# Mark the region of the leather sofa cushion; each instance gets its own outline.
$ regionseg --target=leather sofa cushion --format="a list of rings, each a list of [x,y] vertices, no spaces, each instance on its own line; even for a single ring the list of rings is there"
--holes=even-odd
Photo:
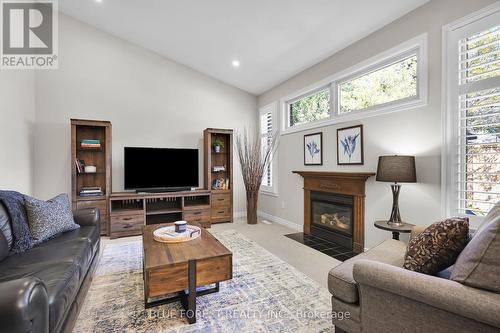
[[[91,263],[93,256],[97,249],[99,242],[99,232],[96,227],[81,227],[81,228],[65,233],[58,237],[43,243],[39,246],[30,251],[31,252],[37,250],[45,253],[49,253],[55,249],[63,249],[64,254],[51,257],[51,259],[71,260],[77,265],[80,275],[80,281],[82,281]]]
[[[354,264],[357,260],[364,259],[371,260],[392,265],[402,268],[406,250],[405,243],[391,239],[383,242],[377,246],[346,261],[330,270],[328,278],[328,287],[331,294],[336,298],[348,303],[358,303],[359,299],[358,288],[357,284],[353,277],[353,268]]]
[[[78,291],[80,283],[80,271],[78,265],[70,260],[66,261],[61,261],[57,260],[47,261],[35,260],[40,258],[40,254],[31,256],[33,260],[23,260],[24,264],[20,266],[4,268],[2,264],[0,267],[2,270],[2,280],[12,280],[30,276],[34,276],[42,280],[47,289],[47,293],[49,300],[49,325],[50,331],[57,326],[74,299]]]
[[[66,312],[71,306],[79,290],[81,278],[79,268],[75,263],[70,263],[60,264],[52,268],[48,268],[36,275],[46,284],[49,301],[49,328],[52,332],[59,324],[64,317]]]
[[[0,201],[0,231],[3,235],[5,239],[7,247],[8,247],[7,252],[9,252],[12,246],[12,231],[10,223],[10,219],[9,216],[2,203]],[[0,249],[1,253],[3,249]]]
[[[0,263],[0,282],[33,275],[43,281],[47,288],[49,300],[49,324],[50,330],[57,327],[72,303],[87,272],[99,241],[99,232],[95,226],[87,226],[64,234],[59,237],[50,240],[24,253],[11,256]]]

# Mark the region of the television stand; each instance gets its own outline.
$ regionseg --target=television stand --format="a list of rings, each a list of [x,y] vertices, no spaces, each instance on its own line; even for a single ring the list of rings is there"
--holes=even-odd
[[[188,191],[161,193],[145,193],[115,192],[110,195],[110,238],[114,238],[126,236],[141,235],[143,226],[146,225],[173,222],[180,220],[184,220],[192,223],[195,222],[206,228],[210,228],[212,221],[212,208],[215,213],[220,212],[224,212],[220,207],[220,195],[214,194],[210,191],[201,189],[193,190]],[[231,216],[227,215],[224,220],[220,219],[212,222],[231,222]]]
[[[137,189],[136,192],[137,194],[146,193],[162,193],[179,192],[192,191],[192,187],[171,187],[169,188],[161,188],[141,189]]]

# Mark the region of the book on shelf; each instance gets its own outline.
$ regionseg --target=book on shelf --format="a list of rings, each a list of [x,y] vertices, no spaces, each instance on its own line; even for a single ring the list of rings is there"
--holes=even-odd
[[[80,191],[81,192],[100,192],[102,191],[101,187],[82,187]]]
[[[226,170],[226,166],[224,165],[220,165],[222,166],[213,166],[212,169],[213,172],[225,172]]]
[[[80,190],[79,195],[82,196],[99,196],[103,195],[103,191],[102,191],[101,187],[82,187]]]
[[[101,148],[101,143],[99,139],[84,139],[80,141],[80,146],[83,148]]]
[[[85,144],[100,144],[100,140],[98,139],[84,139],[80,141],[82,142],[80,143]]]
[[[78,173],[85,173],[85,164],[84,160],[75,159],[75,165]]]
[[[86,144],[82,143],[81,146],[83,148],[101,148],[101,145],[99,144]]]
[[[103,195],[103,192],[97,192],[95,193],[80,193],[79,195],[83,197],[101,196]]]

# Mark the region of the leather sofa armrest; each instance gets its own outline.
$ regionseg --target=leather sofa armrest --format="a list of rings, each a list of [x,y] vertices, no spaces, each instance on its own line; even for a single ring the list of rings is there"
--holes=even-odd
[[[354,278],[362,292],[363,286],[370,286],[388,293],[396,294],[415,301],[484,323],[500,328],[500,294],[463,285],[454,281],[411,271],[402,268],[367,260],[359,260],[354,264],[353,271]]]
[[[37,278],[33,277],[27,277],[19,279],[0,282],[0,327],[2,332],[39,332],[44,333],[49,331],[49,307],[47,291],[43,282]]]
[[[99,227],[100,216],[100,212],[98,208],[89,208],[87,209],[80,209],[73,212],[75,223],[79,224],[81,226],[95,226]]]

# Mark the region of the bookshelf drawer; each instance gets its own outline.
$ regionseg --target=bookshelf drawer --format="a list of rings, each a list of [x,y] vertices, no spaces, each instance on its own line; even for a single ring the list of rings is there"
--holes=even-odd
[[[212,207],[230,207],[231,203],[231,197],[229,193],[220,193],[218,194],[212,194],[212,199],[211,201]]]
[[[196,210],[186,211],[184,214],[184,219],[188,222],[209,222],[210,220],[210,209],[199,209],[201,210]]]
[[[102,215],[106,215],[107,213],[107,207],[106,200],[86,200],[84,201],[78,201],[76,207],[77,205],[77,209],[97,208],[100,210],[100,214]]]
[[[230,220],[231,218],[231,209],[227,207],[213,207],[211,210],[211,221],[223,221]]]
[[[111,228],[111,233],[119,232],[117,233],[124,232],[141,232],[141,229],[144,224],[144,214],[116,215],[112,214],[110,222]]]

